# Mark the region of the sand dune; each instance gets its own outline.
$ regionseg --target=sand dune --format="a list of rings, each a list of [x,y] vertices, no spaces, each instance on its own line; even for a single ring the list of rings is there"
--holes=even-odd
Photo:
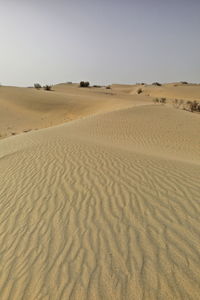
[[[153,85],[140,86],[143,90],[143,95],[147,95],[153,97],[165,97],[171,99],[195,100],[200,100],[200,85],[196,84],[186,84],[186,85],[178,83],[172,83],[170,84],[165,84],[161,86],[151,86]],[[130,94],[135,94],[136,90],[134,87]]]
[[[116,84],[112,85],[110,91],[104,87],[100,88],[79,88],[79,84],[62,84],[54,85],[52,92],[30,88],[6,87],[0,86],[0,139],[8,136],[39,129],[50,127],[94,114],[107,112],[120,109],[132,107],[145,104],[151,104],[154,97],[166,97],[169,101],[174,99],[195,100],[200,100],[200,85],[183,85],[177,83],[175,84],[165,84],[160,87],[149,85],[124,85]],[[138,89],[142,88],[142,93],[138,96]]]
[[[0,299],[6,299],[169,299],[198,299],[200,294],[200,157],[200,119],[197,115],[161,106],[150,105],[123,109],[91,116],[62,125],[0,140],[0,245]],[[119,108],[122,104],[118,94]]]
[[[145,96],[131,95],[125,94],[119,91],[108,90],[104,88],[93,88],[82,89],[76,84],[61,84],[53,86],[53,91],[50,92],[42,90],[37,90],[33,88],[3,87],[5,86],[0,87],[0,138],[3,138],[13,134],[17,134],[26,131],[49,127],[93,114],[119,109],[149,102],[149,98]]]

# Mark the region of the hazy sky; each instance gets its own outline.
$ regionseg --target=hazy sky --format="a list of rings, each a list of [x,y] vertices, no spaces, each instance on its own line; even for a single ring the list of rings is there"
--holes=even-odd
[[[93,83],[127,83],[159,81],[163,82],[187,80],[193,82],[200,82],[200,0],[109,0],[48,0],[0,0],[0,83],[8,85],[31,85],[35,82],[48,83],[54,83],[72,81],[88,80]]]

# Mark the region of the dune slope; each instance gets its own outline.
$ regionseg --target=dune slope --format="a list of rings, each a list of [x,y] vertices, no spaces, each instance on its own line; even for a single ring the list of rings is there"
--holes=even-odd
[[[199,135],[200,119],[196,115],[160,106],[143,106],[104,114],[74,121],[64,125],[12,137],[0,141],[0,260],[0,299],[6,299],[175,299],[198,299],[200,292],[200,165]]]

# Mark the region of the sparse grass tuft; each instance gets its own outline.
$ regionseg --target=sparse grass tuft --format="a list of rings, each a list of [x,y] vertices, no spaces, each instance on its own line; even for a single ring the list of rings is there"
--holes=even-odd
[[[44,88],[43,89],[47,91],[52,91],[52,86],[50,85],[46,85],[42,87]]]
[[[166,98],[154,98],[153,101],[155,104],[166,104],[167,100]]]

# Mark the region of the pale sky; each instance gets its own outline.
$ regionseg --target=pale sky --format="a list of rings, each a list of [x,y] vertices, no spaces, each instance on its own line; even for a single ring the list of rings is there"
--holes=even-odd
[[[150,83],[154,81],[168,82],[185,80],[191,82],[200,82],[200,0],[120,0],[70,0],[0,0],[0,83],[7,85],[30,86],[37,82],[44,84],[52,84],[61,82],[87,80],[94,84],[125,83],[145,82]]]

